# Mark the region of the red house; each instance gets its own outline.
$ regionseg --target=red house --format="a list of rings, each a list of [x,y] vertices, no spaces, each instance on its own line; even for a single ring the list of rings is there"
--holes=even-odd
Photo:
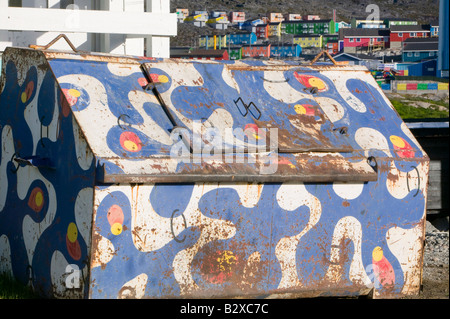
[[[260,38],[265,39],[269,38],[268,37],[268,24],[260,24],[255,26],[255,33],[258,39]]]
[[[420,25],[395,25],[390,27],[390,42],[391,48],[402,48],[402,42],[409,38],[418,38],[429,37],[431,34],[430,29],[424,26]]]
[[[242,46],[242,54],[243,58],[248,57],[270,57],[270,53],[271,45],[269,44],[255,44],[251,45],[246,45]]]
[[[378,29],[374,28],[350,28],[346,29],[339,29],[339,39],[343,41],[344,52],[349,53],[353,53],[372,50],[376,48],[388,48],[390,41],[389,33],[389,29],[385,29],[381,28]]]

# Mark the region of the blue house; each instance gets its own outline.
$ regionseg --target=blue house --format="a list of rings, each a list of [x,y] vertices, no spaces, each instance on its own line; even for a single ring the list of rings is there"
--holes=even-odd
[[[421,62],[398,63],[395,64],[395,69],[398,71],[405,71],[398,75],[405,76],[436,76],[437,60],[436,58],[431,60],[425,60]]]
[[[282,58],[293,57],[299,57],[302,51],[302,49],[300,45],[296,44],[272,44],[271,47],[270,53],[271,57],[278,57]]]
[[[421,62],[412,64],[408,66],[408,76],[435,76],[436,74],[437,63],[437,59],[432,59],[434,60],[428,60]]]
[[[252,44],[256,43],[257,39],[257,37],[255,33],[251,32],[240,32],[238,33],[233,33],[228,35],[227,38],[227,45]]]
[[[420,62],[424,60],[428,60],[435,59],[438,53],[438,45],[439,43],[436,37],[432,38],[414,38],[406,39],[403,44],[402,57],[402,62]]]
[[[259,19],[249,20],[238,24],[239,29],[244,30],[251,32],[255,32],[255,27],[260,24],[264,24],[264,22],[263,20],[258,18]]]
[[[435,37],[439,36],[439,20],[433,20],[430,24],[430,35],[431,37]]]

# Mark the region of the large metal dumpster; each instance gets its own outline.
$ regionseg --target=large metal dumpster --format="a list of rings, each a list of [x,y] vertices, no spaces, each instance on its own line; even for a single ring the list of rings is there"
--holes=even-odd
[[[185,298],[272,297],[293,298],[305,296],[369,294],[384,298],[420,293],[429,159],[380,89],[368,70],[362,67],[334,65],[301,65],[291,62],[246,60],[231,62],[154,59],[9,47],[4,52],[0,92],[1,165],[0,172],[0,270],[12,275],[45,296],[72,298]]]

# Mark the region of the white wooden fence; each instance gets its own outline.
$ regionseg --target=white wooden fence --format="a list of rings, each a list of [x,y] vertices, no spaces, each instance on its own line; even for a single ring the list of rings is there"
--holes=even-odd
[[[153,57],[170,57],[170,37],[177,35],[177,18],[176,13],[170,13],[170,0],[8,0],[0,0],[0,53],[8,46],[28,47],[30,45],[46,45],[58,35],[64,32],[78,50]],[[64,41],[59,41],[51,48],[65,50],[70,49]]]

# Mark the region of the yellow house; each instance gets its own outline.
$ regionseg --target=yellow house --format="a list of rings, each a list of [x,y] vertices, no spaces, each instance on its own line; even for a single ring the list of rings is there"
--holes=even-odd
[[[217,35],[213,35],[209,36],[200,36],[199,39],[199,47],[203,47],[211,49],[217,48],[216,49],[224,48],[226,47],[227,39],[226,35],[221,35],[215,36]]]
[[[268,36],[276,36],[280,37],[281,35],[281,22],[270,22],[272,23],[268,23]]]
[[[310,47],[317,47],[321,48],[322,46],[322,35],[314,34],[302,34],[300,35],[294,36],[293,41],[294,44],[298,44],[299,45],[303,48]]]

